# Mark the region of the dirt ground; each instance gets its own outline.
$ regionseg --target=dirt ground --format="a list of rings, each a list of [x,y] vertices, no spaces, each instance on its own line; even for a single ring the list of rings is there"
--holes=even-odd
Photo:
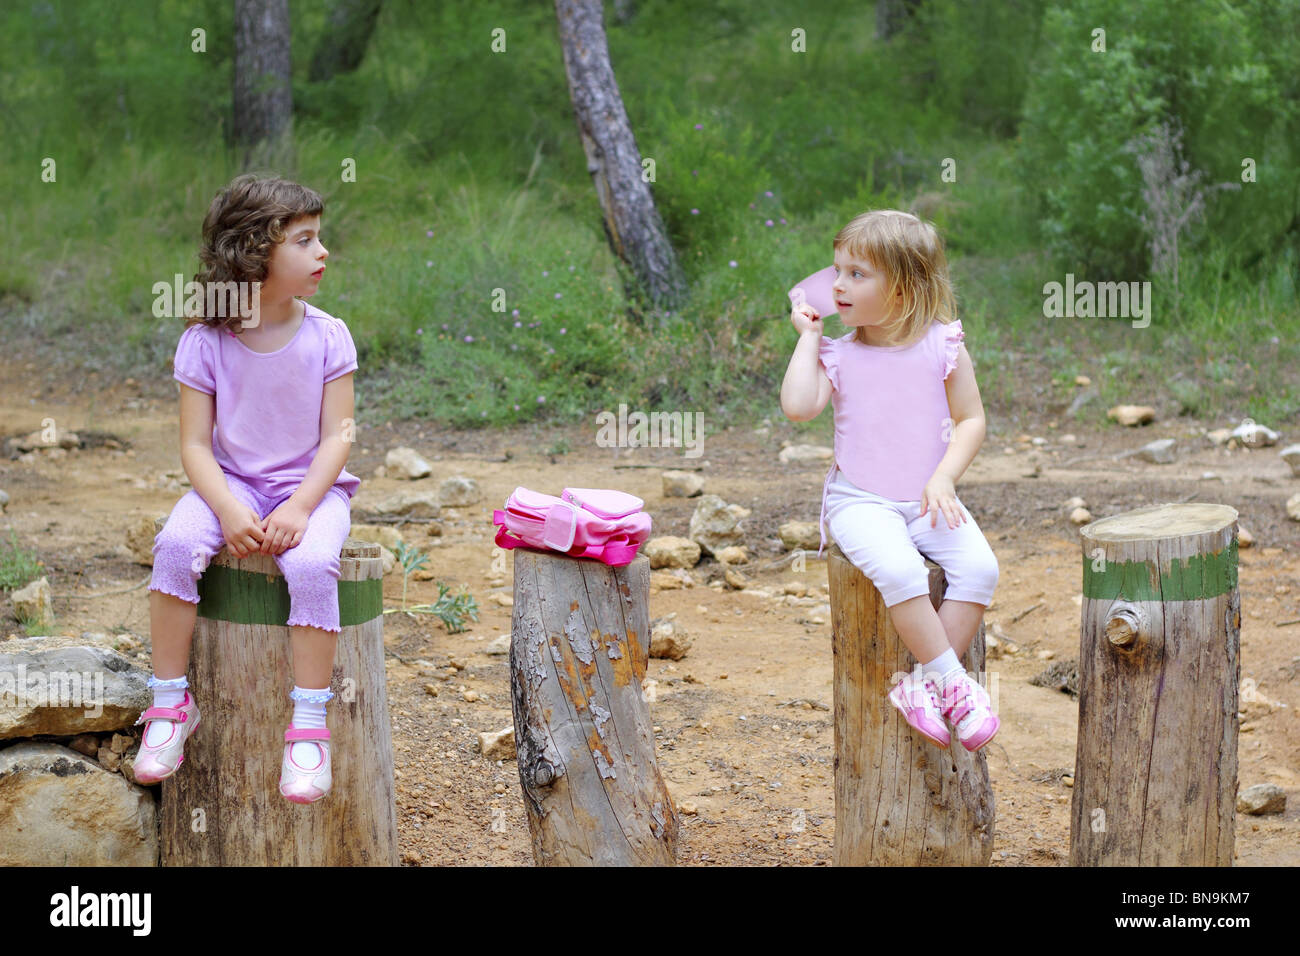
[[[780,465],[782,441],[804,441],[777,415],[768,430],[738,429],[706,437],[702,458],[685,459],[674,449],[611,450],[594,445],[595,428],[521,428],[509,433],[444,431],[413,421],[363,429],[347,468],[364,479],[360,500],[413,483],[371,477],[390,447],[410,444],[434,463],[434,475],[415,484],[432,488],[450,474],[470,475],[485,492],[481,505],[444,511],[442,536],[409,533],[408,542],[428,551],[435,578],[471,588],[482,610],[469,632],[450,636],[436,620],[393,614],[384,619],[396,761],[399,841],[405,865],[532,865],[532,856],[515,761],[490,762],[478,755],[477,734],[511,725],[508,658],[485,654],[487,643],[510,630],[510,609],[493,599],[510,585],[491,587],[492,512],[518,484],[557,494],[562,486],[618,487],[646,498],[656,534],[685,534],[694,502],[661,496],[660,469],[701,465],[709,491],[748,508],[749,590],[710,589],[720,567],[707,557],[694,571],[695,587],[652,593],[651,618],[674,613],[694,644],[682,661],[650,660],[658,697],[651,706],[661,768],[677,804],[694,803],[695,814],[683,815],[678,857],[681,864],[830,865],[833,837],[832,656],[824,561],[810,559],[803,573],[768,566],[781,555],[775,529],[787,519],[817,520],[824,464]],[[1089,432],[1048,419],[1007,423],[990,414],[989,436],[957,490],[998,555],[1002,575],[985,626],[997,623],[1025,652],[989,663],[998,675],[1002,730],[987,751],[997,813],[993,865],[1067,865],[1071,771],[1075,760],[1077,703],[1064,693],[1028,683],[1048,663],[1078,656],[1081,566],[1078,535],[1060,507],[1075,494],[1083,498],[1095,518],[1163,501],[1215,501],[1236,507],[1256,544],[1240,553],[1242,672],[1270,702],[1247,704],[1239,745],[1239,786],[1271,781],[1289,792],[1284,814],[1236,819],[1237,865],[1300,865],[1300,526],[1286,518],[1284,501],[1300,487],[1274,449],[1227,451],[1202,433],[1235,422],[1173,422]],[[11,354],[0,357],[0,438],[35,431],[50,417],[60,430],[111,432],[128,446],[75,449],[56,459],[0,460],[0,485],[10,496],[0,533],[36,550],[52,585],[58,633],[123,632],[141,639],[136,662],[148,668],[148,568],[134,562],[124,544],[126,527],[142,518],[166,514],[182,493],[174,385],[65,376]],[[1116,454],[1163,436],[1179,438],[1178,462],[1159,466]],[[784,583],[805,584],[810,596],[783,600],[756,595],[753,588],[779,592]],[[410,580],[407,601],[416,604],[437,598],[434,582]],[[9,600],[0,598],[0,635],[22,636]],[[385,607],[398,606],[403,591],[400,570],[384,579]],[[571,451],[546,454],[563,437]]]

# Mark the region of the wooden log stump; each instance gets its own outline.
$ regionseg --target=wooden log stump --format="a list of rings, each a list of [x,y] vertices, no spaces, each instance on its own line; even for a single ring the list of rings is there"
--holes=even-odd
[[[828,572],[833,633],[835,750],[835,826],[833,859],[834,865],[987,865],[991,858],[995,828],[995,806],[984,750],[969,753],[954,736],[948,750],[942,750],[913,731],[886,697],[901,675],[919,664],[899,638],[879,590],[832,542],[828,547]],[[984,684],[984,637],[982,624],[961,664]],[[937,610],[947,587],[943,569],[927,559],[932,603]],[[987,687],[996,712],[998,699],[995,682]]]
[[[278,793],[284,734],[292,715],[292,669],[288,588],[272,555],[254,554],[240,561],[223,547],[199,579],[200,599],[188,673],[201,709],[202,725],[187,744],[184,766],[162,783],[161,820],[162,866],[393,866],[398,865],[392,751],[382,631],[382,563],[378,545],[349,538],[342,547],[339,587],[341,626],[330,687],[336,693],[326,711],[331,737],[333,787],[318,803],[298,806]]]
[[[514,589],[511,654],[512,698],[518,765],[535,860],[538,865],[673,865],[678,825],[675,808],[656,764],[651,718],[642,690],[649,653],[649,560],[642,554],[625,567],[613,568],[596,561],[520,548],[513,551]]]
[[[1092,522],[1080,529],[1084,565],[1079,666],[1079,718],[1071,826],[1070,865],[1231,866],[1233,862],[1237,766],[1240,602],[1237,584],[1237,511],[1217,504],[1167,504],[1144,508]]]

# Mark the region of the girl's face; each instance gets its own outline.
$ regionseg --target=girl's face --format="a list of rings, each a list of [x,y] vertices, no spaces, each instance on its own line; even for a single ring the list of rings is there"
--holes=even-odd
[[[853,259],[846,250],[835,252],[833,292],[841,319],[846,326],[883,328],[888,325],[897,308],[901,306],[902,290],[897,290],[893,307],[886,301],[887,276],[868,261]]]
[[[323,276],[328,252],[320,240],[320,216],[296,218],[285,227],[285,239],[272,249],[268,262],[268,274],[262,286],[271,287],[271,295],[298,296],[310,297],[316,291]]]

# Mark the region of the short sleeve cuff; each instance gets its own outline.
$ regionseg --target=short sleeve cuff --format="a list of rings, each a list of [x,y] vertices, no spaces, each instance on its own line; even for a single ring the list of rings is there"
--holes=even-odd
[[[944,335],[944,366],[942,379],[946,381],[951,373],[956,368],[964,337],[964,333],[959,319],[947,325]]]

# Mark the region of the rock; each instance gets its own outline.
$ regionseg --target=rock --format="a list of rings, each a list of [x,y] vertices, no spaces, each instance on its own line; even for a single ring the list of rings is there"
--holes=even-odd
[[[88,757],[96,757],[99,747],[99,738],[96,734],[90,733],[80,734],[68,741],[66,745],[70,748]]]
[[[716,558],[719,562],[725,565],[742,564],[747,563],[749,559],[745,548],[736,546],[728,546],[717,553]]]
[[[1226,429],[1216,429],[1206,433],[1206,437],[1216,445],[1225,445],[1232,437],[1232,430]]]
[[[1036,652],[1036,657],[1041,660],[1052,660],[1055,656],[1055,652],[1050,649],[1042,649]]]
[[[510,654],[511,638],[509,634],[504,634],[491,641],[485,648],[485,653],[496,656]]]
[[[1094,518],[1086,508],[1079,507],[1072,510],[1068,518],[1072,524],[1079,526],[1090,523]]]
[[[480,700],[480,695],[477,691],[471,690],[465,690],[462,694],[463,699],[467,702],[476,702]]]
[[[834,450],[828,447],[800,444],[798,445],[790,445],[782,449],[779,455],[779,460],[783,463],[797,463],[830,460],[834,455]]]
[[[135,739],[133,736],[120,734],[115,732],[112,735],[109,746],[110,750],[119,756],[127,752],[128,749],[135,744]]]
[[[158,866],[159,845],[154,794],[75,751],[58,744],[43,742],[23,742],[0,751],[0,820],[4,820],[5,837],[0,842],[0,866],[40,866],[95,867]]]
[[[43,576],[21,589],[13,592],[10,596],[16,616],[21,620],[29,620],[41,625],[52,622],[53,614],[48,580]]]
[[[1288,516],[1293,520],[1300,521],[1300,492],[1288,498],[1285,506]]]
[[[431,696],[435,697],[440,696],[440,689],[437,684],[427,683],[424,686],[425,692]]]
[[[370,505],[357,508],[383,515],[403,515],[409,517],[426,517],[435,518],[439,516],[440,506],[438,497],[433,491],[422,491],[408,490],[400,491]]]
[[[1086,502],[1082,497],[1074,496],[1064,503],[1063,508],[1064,511],[1068,512],[1078,508],[1087,508]]]
[[[374,479],[383,479],[387,477],[387,468],[383,465],[377,465],[371,474]]]
[[[649,652],[650,657],[661,659],[681,660],[685,656],[691,645],[683,629],[675,621],[676,613],[675,612],[651,622],[651,644]]]
[[[121,758],[120,754],[113,752],[109,747],[101,745],[96,756],[98,761],[103,768],[110,771],[118,772]]]
[[[460,476],[452,476],[444,480],[439,487],[438,497],[441,505],[445,507],[459,507],[468,506],[478,503],[482,498],[482,494],[476,482],[471,478]]]
[[[10,500],[9,494],[2,489],[0,489],[0,513],[2,513]]]
[[[743,533],[740,522],[750,514],[750,510],[734,504],[727,504],[718,495],[703,495],[690,520],[689,537],[711,556],[727,546],[743,544]]]
[[[693,497],[700,494],[704,487],[705,481],[703,476],[695,472],[674,470],[661,473],[663,497]]]
[[[513,759],[516,755],[514,729],[512,725],[504,729],[494,732],[480,733],[478,736],[481,754],[488,759]]]
[[[698,814],[698,808],[696,804],[689,801],[678,804],[677,809],[680,814],[684,816],[694,816]]]
[[[422,861],[422,856],[420,852],[412,849],[403,851],[401,858],[402,864],[416,865],[420,865]]]
[[[724,573],[724,578],[727,584],[734,589],[741,590],[745,588],[749,583],[749,579],[741,572],[727,567]]]
[[[665,571],[652,571],[650,577],[650,588],[660,590],[671,590],[680,589],[684,586],[682,581],[674,575]]]
[[[37,430],[26,435],[10,439],[8,444],[11,449],[21,452],[43,451],[48,452],[58,448],[67,449],[75,449],[80,447],[80,439],[77,433],[69,431],[57,432],[53,437],[53,441],[47,441],[43,431]]]
[[[152,700],[146,672],[136,669],[122,655],[103,647],[59,646],[50,641],[36,639],[24,642],[23,649],[0,654],[0,740],[48,734],[61,736],[128,729]]]
[[[782,543],[786,550],[812,550],[819,549],[821,545],[821,529],[817,523],[805,521],[788,521],[779,526],[778,533]]]
[[[1246,447],[1254,448],[1274,445],[1279,437],[1278,433],[1265,426],[1248,419],[1231,431],[1231,435],[1241,444]]]
[[[413,449],[406,447],[393,448],[387,452],[384,465],[387,477],[410,480],[423,478],[431,474],[432,468],[430,464]]]
[[[1074,380],[1076,385],[1081,386],[1087,386],[1091,384],[1091,380],[1088,376],[1082,375],[1077,375]]]
[[[1236,808],[1237,812],[1255,815],[1282,813],[1286,806],[1286,793],[1281,787],[1268,783],[1252,785],[1239,793]]]
[[[1077,658],[1054,662],[1048,668],[1029,680],[1030,684],[1058,690],[1068,693],[1074,698],[1078,697],[1078,684],[1079,680]]]
[[[367,524],[352,524],[350,529],[349,536],[358,540],[376,543],[391,551],[395,551],[399,544],[405,544],[404,539],[400,532],[392,526]]]
[[[641,552],[649,558],[651,569],[668,568],[692,568],[700,561],[701,547],[692,540],[674,536],[658,536],[648,540],[642,545]]]
[[[1172,437],[1151,442],[1141,448],[1137,453],[1137,457],[1143,460],[1154,463],[1166,464],[1175,462],[1174,449],[1176,442]]]
[[[1249,531],[1239,525],[1238,530],[1238,544],[1239,548],[1243,549],[1251,547],[1254,543],[1254,538]]]
[[[1290,467],[1293,477],[1300,477],[1300,444],[1296,444],[1287,447],[1280,452],[1280,456],[1285,460]]]
[[[1003,655],[1003,651],[1001,643],[992,634],[986,633],[985,637],[986,657],[991,660],[996,659],[1000,659]]]
[[[1118,420],[1121,425],[1130,426],[1135,426],[1148,423],[1154,420],[1155,411],[1152,407],[1129,405],[1118,405],[1107,411],[1107,418]]]
[[[514,602],[512,595],[500,592],[490,595],[492,602],[501,607],[512,607]]]

